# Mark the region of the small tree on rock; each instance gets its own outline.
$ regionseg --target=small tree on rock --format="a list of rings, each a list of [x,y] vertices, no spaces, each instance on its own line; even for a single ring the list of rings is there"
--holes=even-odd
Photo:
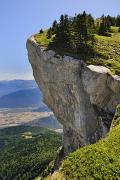
[[[58,24],[56,20],[55,20],[52,25],[52,33],[55,34],[57,32]]]
[[[84,10],[83,14],[78,14],[74,21],[74,27],[73,25],[74,32],[74,36],[73,40],[74,46],[76,53],[80,53],[81,55],[81,53],[85,55],[89,54],[92,49],[94,46],[95,38],[94,40],[93,27],[94,21],[90,15],[87,15],[85,11]]]
[[[108,36],[110,36],[109,31],[110,33],[110,23],[108,19],[109,18],[104,17],[104,14],[101,18],[101,21],[98,32],[99,35]]]
[[[41,35],[43,33],[43,29],[41,29],[40,32]]]
[[[52,29],[51,26],[48,30],[47,34],[47,38],[50,39],[52,37],[53,31],[52,33]]]
[[[70,39],[69,24],[69,20],[68,15],[61,15],[59,24],[57,26],[56,30],[56,34],[53,40],[53,43],[51,43],[55,46],[53,47],[62,48],[60,49],[65,48],[69,48],[69,44],[70,40],[69,37]]]

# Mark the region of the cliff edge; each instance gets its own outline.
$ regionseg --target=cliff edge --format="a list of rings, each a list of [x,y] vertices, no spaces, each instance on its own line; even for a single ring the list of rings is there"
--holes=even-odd
[[[64,146],[63,148],[64,156],[72,152],[78,148],[89,144],[94,143],[106,135],[106,134],[110,129],[112,120],[114,116],[117,104],[120,104],[120,77],[115,75],[111,75],[110,70],[105,67],[101,66],[97,66],[91,65],[87,66],[82,60],[77,59],[67,56],[61,56],[57,54],[51,50],[47,51],[35,41],[34,37],[32,37],[27,40],[27,47],[29,60],[33,70],[33,74],[38,85],[42,91],[44,97],[44,101],[54,113],[59,122],[63,125]]]

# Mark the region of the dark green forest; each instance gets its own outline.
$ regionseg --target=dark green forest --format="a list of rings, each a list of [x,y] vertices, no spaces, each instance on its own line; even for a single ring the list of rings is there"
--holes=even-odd
[[[0,130],[0,180],[31,180],[38,176],[42,176],[47,175],[51,169],[51,165],[48,164],[52,161],[53,161],[56,155],[57,150],[61,145],[62,144],[61,135],[57,133],[47,129],[38,127],[20,126],[16,126],[18,127],[11,127]]]

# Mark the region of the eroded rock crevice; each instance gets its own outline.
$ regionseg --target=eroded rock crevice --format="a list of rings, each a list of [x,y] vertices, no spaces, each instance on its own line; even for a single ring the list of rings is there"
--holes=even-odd
[[[115,112],[116,107],[120,102],[120,77],[116,76],[112,76],[110,70],[104,67],[91,65],[87,66],[84,64],[82,60],[78,60],[71,57],[66,56],[62,57],[60,56],[58,57],[54,51],[45,51],[43,47],[42,47],[36,43],[33,37],[27,40],[27,45],[29,60],[32,66],[33,72],[35,79],[43,93],[44,98],[44,102],[48,105],[55,115],[58,120],[63,125],[64,147],[64,156],[82,146],[89,144],[94,143],[106,135],[110,128],[111,122]]]

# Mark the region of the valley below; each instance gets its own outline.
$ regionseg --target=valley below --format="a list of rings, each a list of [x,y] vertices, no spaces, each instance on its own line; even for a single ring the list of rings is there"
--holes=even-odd
[[[14,126],[23,125],[37,126],[44,127],[48,128],[53,129],[59,132],[59,131],[62,132],[62,127],[57,121],[54,116],[52,112],[38,112],[33,110],[35,109],[29,108],[18,108],[10,109],[6,108],[6,109],[1,108],[0,111],[0,129],[1,129]]]
[[[37,120],[42,118],[46,118],[51,116],[52,115],[54,114],[51,112],[32,112],[30,108],[16,108],[14,109],[0,109],[0,129],[3,128],[13,126],[21,125],[32,122],[32,121]]]
[[[62,145],[62,125],[58,122],[53,113],[43,102],[42,94],[34,81],[13,80],[15,81],[0,81],[0,160],[1,164],[0,167],[0,180],[9,180],[13,179],[14,180],[21,179],[32,180],[39,176],[44,176],[49,173],[49,172],[52,167],[51,161],[55,159],[57,153],[57,149]]]
[[[12,81],[0,81],[0,129],[6,128],[14,126],[26,125],[33,126],[38,126],[47,128],[52,129],[56,131],[62,131],[62,127],[53,114],[49,109],[43,102],[42,94],[40,90],[37,87],[37,85],[34,80],[29,81],[27,80],[14,80]]]

